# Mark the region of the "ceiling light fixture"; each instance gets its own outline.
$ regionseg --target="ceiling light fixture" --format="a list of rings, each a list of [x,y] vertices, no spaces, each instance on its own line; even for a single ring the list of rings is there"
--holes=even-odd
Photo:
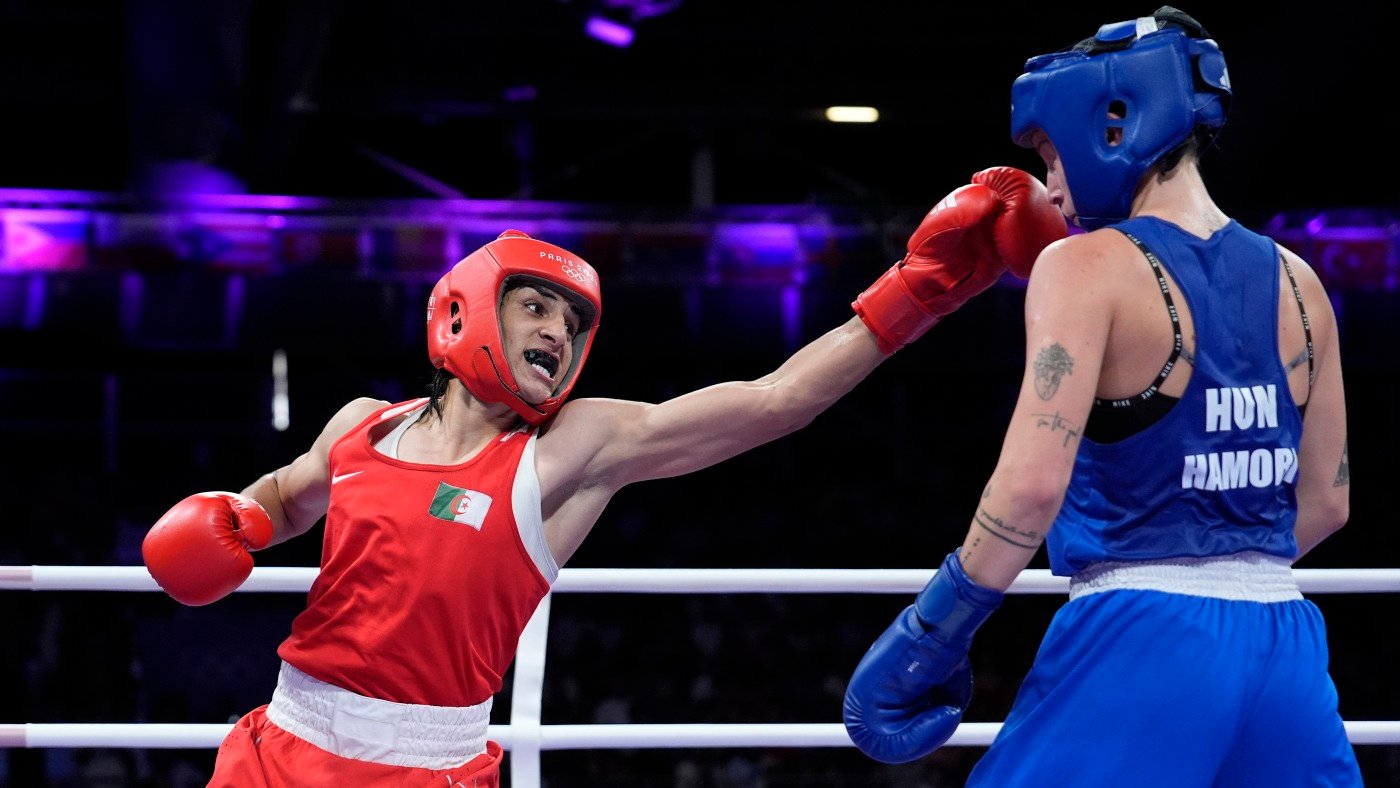
[[[876,108],[867,106],[833,106],[827,108],[825,112],[828,121],[842,123],[872,123],[878,121],[879,113]]]

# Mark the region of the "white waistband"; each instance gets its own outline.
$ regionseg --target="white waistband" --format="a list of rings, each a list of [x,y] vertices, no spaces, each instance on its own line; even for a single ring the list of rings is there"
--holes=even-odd
[[[444,769],[459,766],[484,752],[492,699],[470,707],[445,707],[400,703],[362,696],[314,678],[283,661],[277,686],[267,710],[268,719],[288,732],[324,750],[343,757],[384,764],[431,769]]]
[[[1243,601],[1274,602],[1302,599],[1290,562],[1285,558],[1252,551],[1232,555],[1197,558],[1177,558],[1146,562],[1105,562],[1094,564],[1074,574],[1070,583],[1070,599],[1116,589],[1156,590],[1165,592]]]

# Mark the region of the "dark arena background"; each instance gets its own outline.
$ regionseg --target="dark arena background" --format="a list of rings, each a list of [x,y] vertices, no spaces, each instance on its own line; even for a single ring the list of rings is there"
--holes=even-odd
[[[538,0],[384,3],[115,0],[0,0],[0,438],[5,446],[0,565],[140,566],[143,534],[170,505],[195,490],[238,489],[304,451],[339,405],[363,395],[395,401],[418,396],[429,375],[422,318],[429,288],[450,264],[511,226],[579,253],[602,274],[605,314],[576,395],[660,401],[714,382],[763,376],[802,344],[850,317],[849,301],[902,254],[904,239],[931,205],[982,167],[1005,163],[1045,176],[1036,155],[1008,141],[1009,87],[1027,57],[1070,45],[1104,23],[1152,13],[1153,2],[1057,4]],[[1009,277],[892,359],[807,429],[689,477],[639,484],[618,494],[568,568],[933,568],[961,538],[998,453],[1023,366],[1023,287]],[[1354,474],[1350,525],[1306,557],[1299,569],[1397,567],[1393,501],[1400,268],[1393,4],[1329,3],[1300,15],[1276,5],[1186,5],[1222,44],[1236,93],[1229,120],[1204,174],[1225,212],[1302,254],[1328,285],[1340,321]],[[184,608],[160,593],[1,590],[0,784],[11,786],[197,786],[209,779],[215,749],[14,747],[20,723],[227,723],[271,697],[280,643],[305,598],[299,593],[237,594],[206,608]],[[839,723],[843,686],[862,652],[913,594],[587,594],[554,596],[540,717],[544,724]],[[880,766],[848,746],[545,750],[540,759],[544,786],[959,786],[983,748],[951,746],[908,766]],[[1345,720],[1400,720],[1394,594],[1310,594],[1327,616],[1334,675]],[[966,722],[1002,721],[1060,595],[1014,595],[986,625],[972,651],[978,688]],[[1357,744],[1368,785],[1400,785],[1400,745]],[[260,566],[315,566],[321,527],[258,556]],[[876,123],[829,123],[831,105],[874,106]],[[511,721],[510,676],[492,723]]]

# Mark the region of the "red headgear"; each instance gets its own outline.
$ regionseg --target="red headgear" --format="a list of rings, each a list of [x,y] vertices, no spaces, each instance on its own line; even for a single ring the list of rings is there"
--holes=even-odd
[[[552,416],[564,402],[586,360],[601,313],[601,295],[597,274],[587,262],[564,249],[532,238],[518,230],[506,230],[496,239],[467,256],[444,275],[434,287],[427,306],[427,333],[429,357],[435,367],[444,368],[461,381],[473,395],[486,402],[505,402],[533,426]],[[580,324],[574,337],[571,366],[562,375],[553,396],[535,406],[522,399],[503,346],[499,315],[500,302],[511,280],[537,281],[569,299],[580,313]]]

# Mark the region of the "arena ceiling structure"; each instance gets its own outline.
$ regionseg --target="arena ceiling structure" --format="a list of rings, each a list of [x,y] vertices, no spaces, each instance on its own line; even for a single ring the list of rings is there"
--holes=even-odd
[[[207,3],[10,0],[0,5],[0,24],[9,34],[1,54],[5,147],[0,186],[107,191],[184,188],[345,197],[454,197],[554,200],[673,207],[767,203],[923,203],[992,163],[1038,168],[1035,156],[1007,140],[1009,86],[1027,57],[1072,44],[1104,23],[1153,12],[1154,3],[761,3],[712,0],[543,0],[376,3],[230,1]],[[1393,71],[1385,38],[1400,19],[1393,5],[1332,4],[1303,15],[1245,4],[1187,6],[1223,45],[1237,93],[1212,168],[1212,188],[1229,211],[1241,216],[1332,205],[1393,206],[1397,197],[1389,149],[1400,128],[1390,89]],[[880,112],[873,124],[834,124],[822,112],[831,105],[871,106]]]

